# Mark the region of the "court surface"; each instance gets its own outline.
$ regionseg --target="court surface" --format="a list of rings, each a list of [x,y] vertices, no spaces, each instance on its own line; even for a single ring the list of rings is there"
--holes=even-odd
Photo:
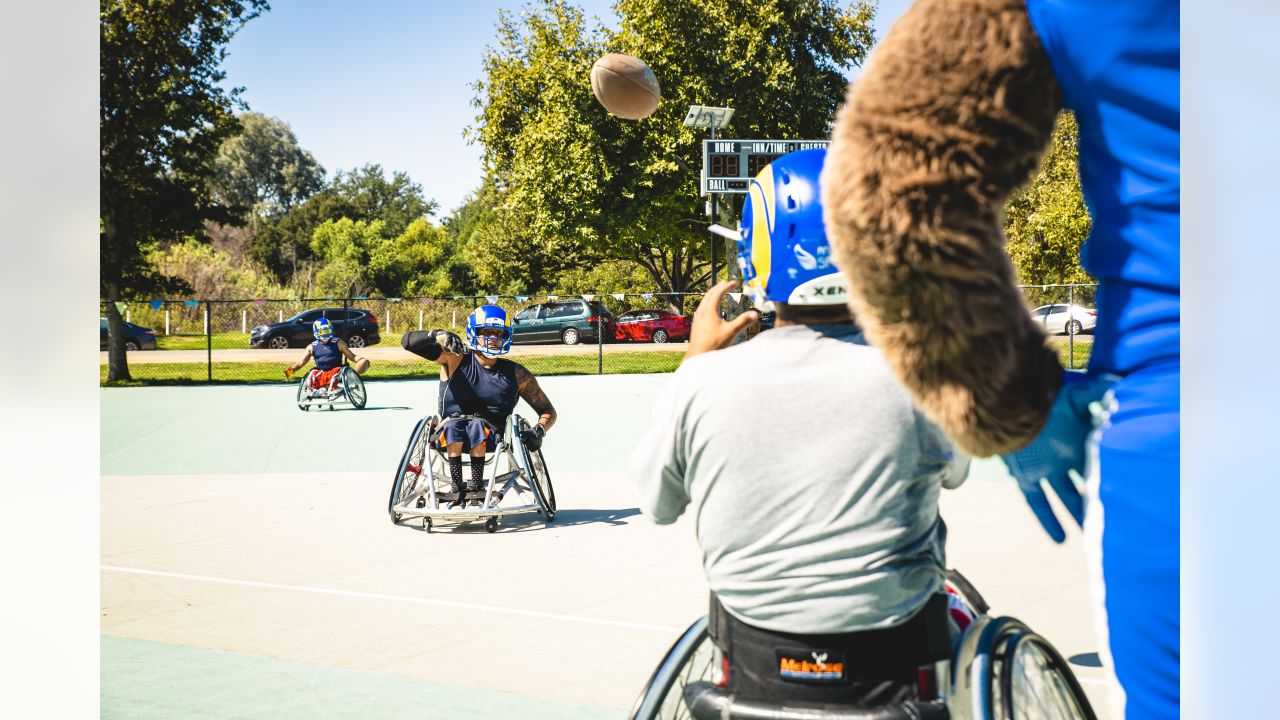
[[[658,528],[641,516],[623,470],[632,445],[648,424],[650,406],[666,375],[550,377],[541,382],[561,415],[544,446],[560,507],[554,524],[514,517],[492,536],[478,525],[430,532],[392,525],[385,510],[392,477],[415,421],[436,409],[436,381],[370,381],[368,408],[303,413],[295,406],[293,385],[106,389],[102,390],[101,681],[103,718],[622,718],[670,643],[705,609],[707,597],[691,518]],[[942,510],[949,527],[948,560],[975,582],[997,614],[1017,615],[1051,640],[1072,663],[1102,718],[1107,717],[1079,530],[1061,547],[1048,540],[999,464],[980,460],[962,489],[943,493]]]

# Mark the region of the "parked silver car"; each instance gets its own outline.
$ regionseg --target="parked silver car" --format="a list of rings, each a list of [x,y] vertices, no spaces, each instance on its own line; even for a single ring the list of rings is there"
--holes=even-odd
[[[1032,318],[1042,324],[1048,334],[1066,334],[1073,335],[1092,331],[1096,325],[1096,310],[1078,305],[1058,304],[1052,304],[1039,307],[1031,311]]]

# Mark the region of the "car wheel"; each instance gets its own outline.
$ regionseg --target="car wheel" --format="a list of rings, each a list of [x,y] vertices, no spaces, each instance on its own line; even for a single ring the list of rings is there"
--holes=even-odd
[[[1081,322],[1077,320],[1070,320],[1065,327],[1065,332],[1069,335],[1075,335],[1081,333],[1083,328]]]
[[[267,346],[271,349],[289,349],[289,343],[288,338],[282,335],[275,335],[268,339]]]
[[[579,331],[573,328],[567,328],[562,333],[562,340],[565,345],[576,345],[580,339],[580,335]]]
[[[366,345],[366,341],[363,335],[357,333],[353,333],[346,340],[347,345],[352,348],[364,348]]]
[[[652,334],[652,342],[660,344],[668,342],[669,336],[665,330],[659,329]]]
[[[139,344],[136,341],[127,339],[125,342],[125,349],[128,351],[138,351],[140,348]]]

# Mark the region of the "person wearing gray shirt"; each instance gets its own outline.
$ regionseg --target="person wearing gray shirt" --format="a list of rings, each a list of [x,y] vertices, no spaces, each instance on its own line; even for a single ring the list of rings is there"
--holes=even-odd
[[[687,357],[655,401],[651,426],[631,455],[627,469],[639,492],[641,512],[660,524],[669,524],[691,509],[712,597],[712,635],[733,664],[735,651],[715,636],[728,628],[752,648],[737,648],[737,656],[759,655],[760,663],[738,669],[739,694],[754,692],[760,697],[870,703],[909,700],[916,668],[940,657],[936,632],[944,618],[945,526],[938,512],[939,490],[961,485],[970,462],[915,407],[878,350],[868,345],[843,302],[843,282],[833,266],[804,268],[833,287],[818,294],[837,302],[805,303],[794,288],[814,287],[801,272],[790,272],[792,291],[771,282],[767,298],[777,307],[777,326],[746,342],[727,347],[755,315],[749,312],[728,323],[717,312],[730,283],[717,284],[697,308]],[[838,673],[785,655],[787,647],[843,660]],[[772,261],[775,279],[792,257],[804,259],[800,252],[781,253],[775,242]],[[869,655],[901,654],[886,676]],[[743,217],[743,234],[750,236],[752,207],[761,205],[753,190]],[[859,675],[894,685],[888,688],[854,687]],[[744,271],[752,290],[749,238]],[[797,244],[809,256],[821,256],[821,249]],[[757,228],[757,244],[768,234],[777,230]],[[935,610],[926,624],[922,610],[931,603]],[[917,640],[929,649],[902,650]],[[775,221],[785,229],[786,216],[779,210]]]

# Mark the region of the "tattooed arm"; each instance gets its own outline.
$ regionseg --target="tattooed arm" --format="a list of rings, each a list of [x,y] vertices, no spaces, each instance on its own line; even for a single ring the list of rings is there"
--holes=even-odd
[[[522,365],[516,363],[515,365],[520,397],[528,403],[539,416],[537,424],[541,426],[543,431],[549,430],[556,421],[557,415],[551,402],[545,393],[540,387],[536,377]]]

